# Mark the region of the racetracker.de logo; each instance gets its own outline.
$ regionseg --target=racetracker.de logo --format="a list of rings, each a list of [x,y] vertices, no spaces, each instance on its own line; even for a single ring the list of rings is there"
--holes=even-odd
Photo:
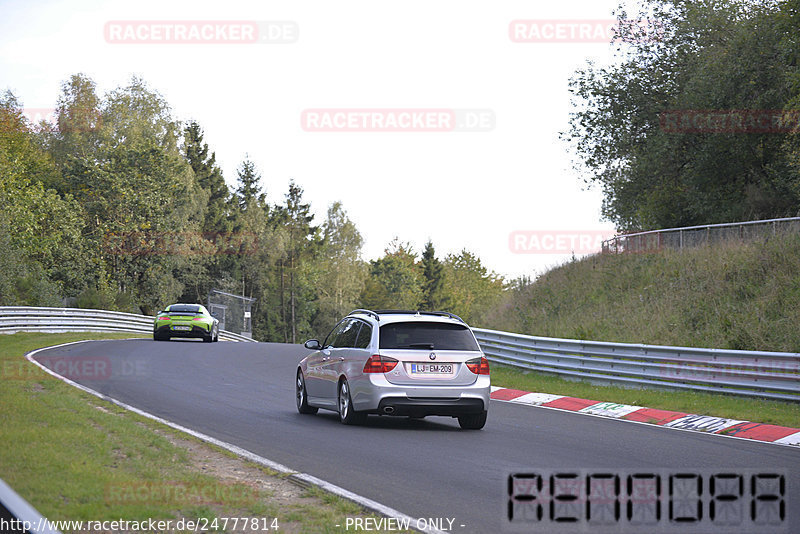
[[[55,124],[57,119],[57,111],[53,108],[24,108],[22,111],[24,117],[32,124],[36,125],[43,121],[48,123]]]
[[[108,380],[112,375],[112,365],[110,359],[105,356],[56,356],[40,358],[37,360],[43,365],[57,374],[65,378],[76,381]]]
[[[614,41],[637,42],[651,42],[659,39],[661,32],[659,25],[652,21],[640,20],[592,19],[533,19],[529,20],[514,20],[510,22],[508,31],[510,40],[516,43],[609,43]]]
[[[217,20],[199,21],[193,20],[147,21],[118,20],[105,22],[104,31],[105,42],[112,44],[287,44],[297,42],[299,35],[299,27],[295,21],[230,21]]]
[[[256,488],[247,484],[218,482],[205,483],[197,482],[158,481],[156,482],[138,482],[111,484],[106,486],[105,497],[106,503],[112,505],[139,505],[166,504],[177,506],[223,505],[236,507],[241,506],[250,506],[259,501],[259,494]]]
[[[526,231],[520,230],[509,233],[509,250],[515,254],[590,254],[600,252],[603,241],[609,239],[615,235],[613,231],[593,230],[566,230],[558,231],[546,230]]]
[[[311,132],[444,132],[461,131],[484,132],[494,130],[496,121],[494,111],[489,109],[409,108],[321,108],[317,109],[306,109],[301,114],[301,126],[304,131]]]
[[[756,134],[777,133],[788,133],[800,131],[800,110],[767,110],[741,109],[743,110],[672,110],[661,112],[658,117],[662,131],[669,133],[714,133],[733,134],[752,133]]]

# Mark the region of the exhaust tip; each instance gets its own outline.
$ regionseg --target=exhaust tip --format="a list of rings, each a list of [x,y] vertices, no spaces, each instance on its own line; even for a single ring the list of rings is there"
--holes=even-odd
[[[395,410],[394,407],[390,406],[386,406],[383,410],[385,414],[389,414],[389,415],[393,414]]]

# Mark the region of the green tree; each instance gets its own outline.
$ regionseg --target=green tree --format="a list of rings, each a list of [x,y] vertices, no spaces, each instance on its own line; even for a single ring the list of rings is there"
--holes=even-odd
[[[184,126],[183,135],[182,154],[192,168],[197,185],[203,190],[208,199],[201,228],[202,232],[201,239],[213,245],[206,247],[208,254],[194,254],[193,261],[187,265],[188,272],[184,279],[184,292],[180,300],[194,302],[204,301],[212,287],[219,286],[219,282],[237,269],[238,256],[234,254],[233,248],[239,248],[243,241],[244,234],[233,234],[235,216],[232,212],[230,200],[231,194],[226,184],[221,170],[216,163],[215,153],[210,151],[208,144],[204,142],[204,132],[197,121],[190,121]]]
[[[287,339],[296,344],[298,331],[306,333],[311,332],[310,321],[313,311],[308,305],[311,301],[309,287],[302,283],[303,279],[299,274],[305,261],[313,257],[315,248],[320,245],[319,228],[311,224],[315,215],[311,213],[310,204],[303,202],[303,189],[290,179],[288,192],[285,197],[283,212],[285,219],[285,226],[288,236],[286,254],[280,265],[281,271],[281,309],[285,311],[284,322],[289,326]]]
[[[313,261],[306,262],[303,273],[307,284],[314,288],[317,309],[312,324],[312,332],[319,334],[326,332],[343,316],[358,306],[367,273],[366,263],[361,259],[362,236],[343,208],[341,202],[335,202],[328,208],[327,217],[322,226],[322,245]]]
[[[260,183],[261,176],[256,169],[255,165],[247,155],[237,171],[238,181],[238,185],[235,194],[240,211],[244,212],[255,206],[262,208],[265,206],[265,195],[262,191]]]
[[[182,150],[184,156],[193,170],[198,184],[208,194],[208,202],[202,227],[204,232],[231,232],[231,227],[228,210],[228,200],[230,196],[230,192],[226,184],[221,170],[216,163],[216,156],[214,152],[210,152],[208,144],[204,142],[202,129],[197,121],[189,121],[184,128],[184,134]]]
[[[446,257],[443,265],[445,273],[444,292],[449,298],[451,311],[470,323],[483,321],[485,312],[492,307],[501,296],[504,289],[503,279],[495,273],[488,270],[476,255],[466,250],[462,250],[459,254],[451,254]]]
[[[254,163],[246,156],[237,171],[237,187],[233,196],[234,214],[232,218],[234,226],[234,240],[232,244],[231,251],[235,260],[236,273],[240,281],[238,293],[252,298],[257,289],[257,283],[262,267],[260,259],[256,252],[261,245],[260,241],[264,236],[267,226],[269,214],[269,207],[266,201],[266,194],[262,189],[261,182],[261,176]]]
[[[67,81],[63,82],[56,109],[57,117],[57,128],[52,139],[51,152],[58,165],[62,168],[69,157],[80,157],[91,158],[95,156],[98,147],[101,122],[101,101],[97,94],[95,82],[84,74],[80,73],[71,76]]]
[[[423,288],[423,277],[420,267],[416,262],[416,256],[409,244],[400,242],[396,237],[388,246],[383,257],[370,261],[370,274],[366,282],[362,296],[363,305],[368,308],[377,309],[404,309],[415,310],[419,308],[424,295]]]
[[[81,237],[82,224],[80,206],[68,195],[63,197],[54,190],[45,187],[58,173],[51,158],[41,147],[31,126],[23,116],[21,103],[8,91],[0,100],[0,200],[4,248],[8,269],[0,274],[8,287],[17,284],[17,293],[4,290],[0,297],[5,303],[38,304],[58,302],[63,294],[75,294],[84,284],[85,257]],[[53,289],[51,296],[45,296],[41,288]]]
[[[111,91],[102,101],[99,137],[96,153],[91,156],[79,155],[68,158],[63,172],[68,185],[83,208],[86,218],[85,235],[94,255],[95,289],[130,295],[143,313],[153,313],[182,294],[185,280],[192,278],[193,256],[210,245],[199,237],[208,196],[197,184],[191,168],[179,151],[180,128],[165,100],[135,76],[128,85]]]
[[[436,257],[434,247],[430,239],[426,244],[421,258],[422,272],[424,278],[423,293],[423,298],[420,306],[426,310],[445,310],[448,306],[447,300],[443,294],[444,272],[442,264]]]
[[[800,212],[800,172],[793,166],[787,145],[792,133],[744,133],[722,129],[715,133],[695,132],[665,126],[665,112],[679,112],[685,117],[697,110],[781,110],[797,95],[798,52],[786,43],[796,43],[797,26],[787,23],[786,10],[797,2],[718,0],[645,0],[638,18],[650,17],[657,32],[651,34],[635,26],[622,27],[618,63],[602,69],[591,65],[575,73],[570,86],[577,109],[571,116],[569,131],[563,136],[573,144],[588,173],[588,181],[600,185],[604,193],[603,213],[623,231],[794,215]],[[620,21],[629,18],[624,11],[619,14]]]

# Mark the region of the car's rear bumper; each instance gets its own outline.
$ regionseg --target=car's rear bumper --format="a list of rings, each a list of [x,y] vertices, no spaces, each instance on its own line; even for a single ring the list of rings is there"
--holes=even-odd
[[[350,382],[353,405],[355,410],[375,414],[420,417],[431,415],[455,416],[481,413],[488,410],[490,394],[490,377],[486,375],[478,376],[473,384],[466,386],[410,386],[390,384],[382,374],[366,375]]]
[[[384,397],[380,402],[377,410],[378,414],[386,415],[419,417],[432,416],[454,416],[478,414],[488,410],[482,398],[469,398],[471,397],[453,399],[441,398],[419,398],[397,397]]]
[[[193,325],[191,330],[188,331],[172,330],[170,325],[164,325],[154,330],[154,334],[159,336],[166,337],[166,336],[173,337],[198,338],[204,338],[210,335],[209,331],[205,327],[201,326]]]

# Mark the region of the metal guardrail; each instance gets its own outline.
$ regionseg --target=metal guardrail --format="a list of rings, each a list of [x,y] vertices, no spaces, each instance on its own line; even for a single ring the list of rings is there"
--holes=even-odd
[[[0,532],[29,532],[33,534],[61,534],[58,530],[54,529],[47,520],[26,501],[15,492],[10,486],[0,479]]]
[[[474,333],[488,359],[505,365],[559,375],[566,378],[582,379],[632,387],[651,387],[715,392],[800,402],[800,353],[769,352],[679,347],[588,341],[538,337],[491,330],[473,328]]]
[[[28,332],[33,331],[52,333],[83,331],[110,332],[131,332],[152,334],[154,317],[127,313],[102,310],[70,308],[32,307],[0,307],[0,333]],[[228,331],[220,330],[218,337],[222,340],[244,342],[254,342],[250,338]]]
[[[791,231],[800,233],[800,217],[785,218],[731,223],[714,224],[657,230],[620,235],[602,242],[602,253],[611,253],[649,252],[668,248],[680,250],[686,248],[721,242],[742,241],[773,235],[779,232],[786,232]]]

